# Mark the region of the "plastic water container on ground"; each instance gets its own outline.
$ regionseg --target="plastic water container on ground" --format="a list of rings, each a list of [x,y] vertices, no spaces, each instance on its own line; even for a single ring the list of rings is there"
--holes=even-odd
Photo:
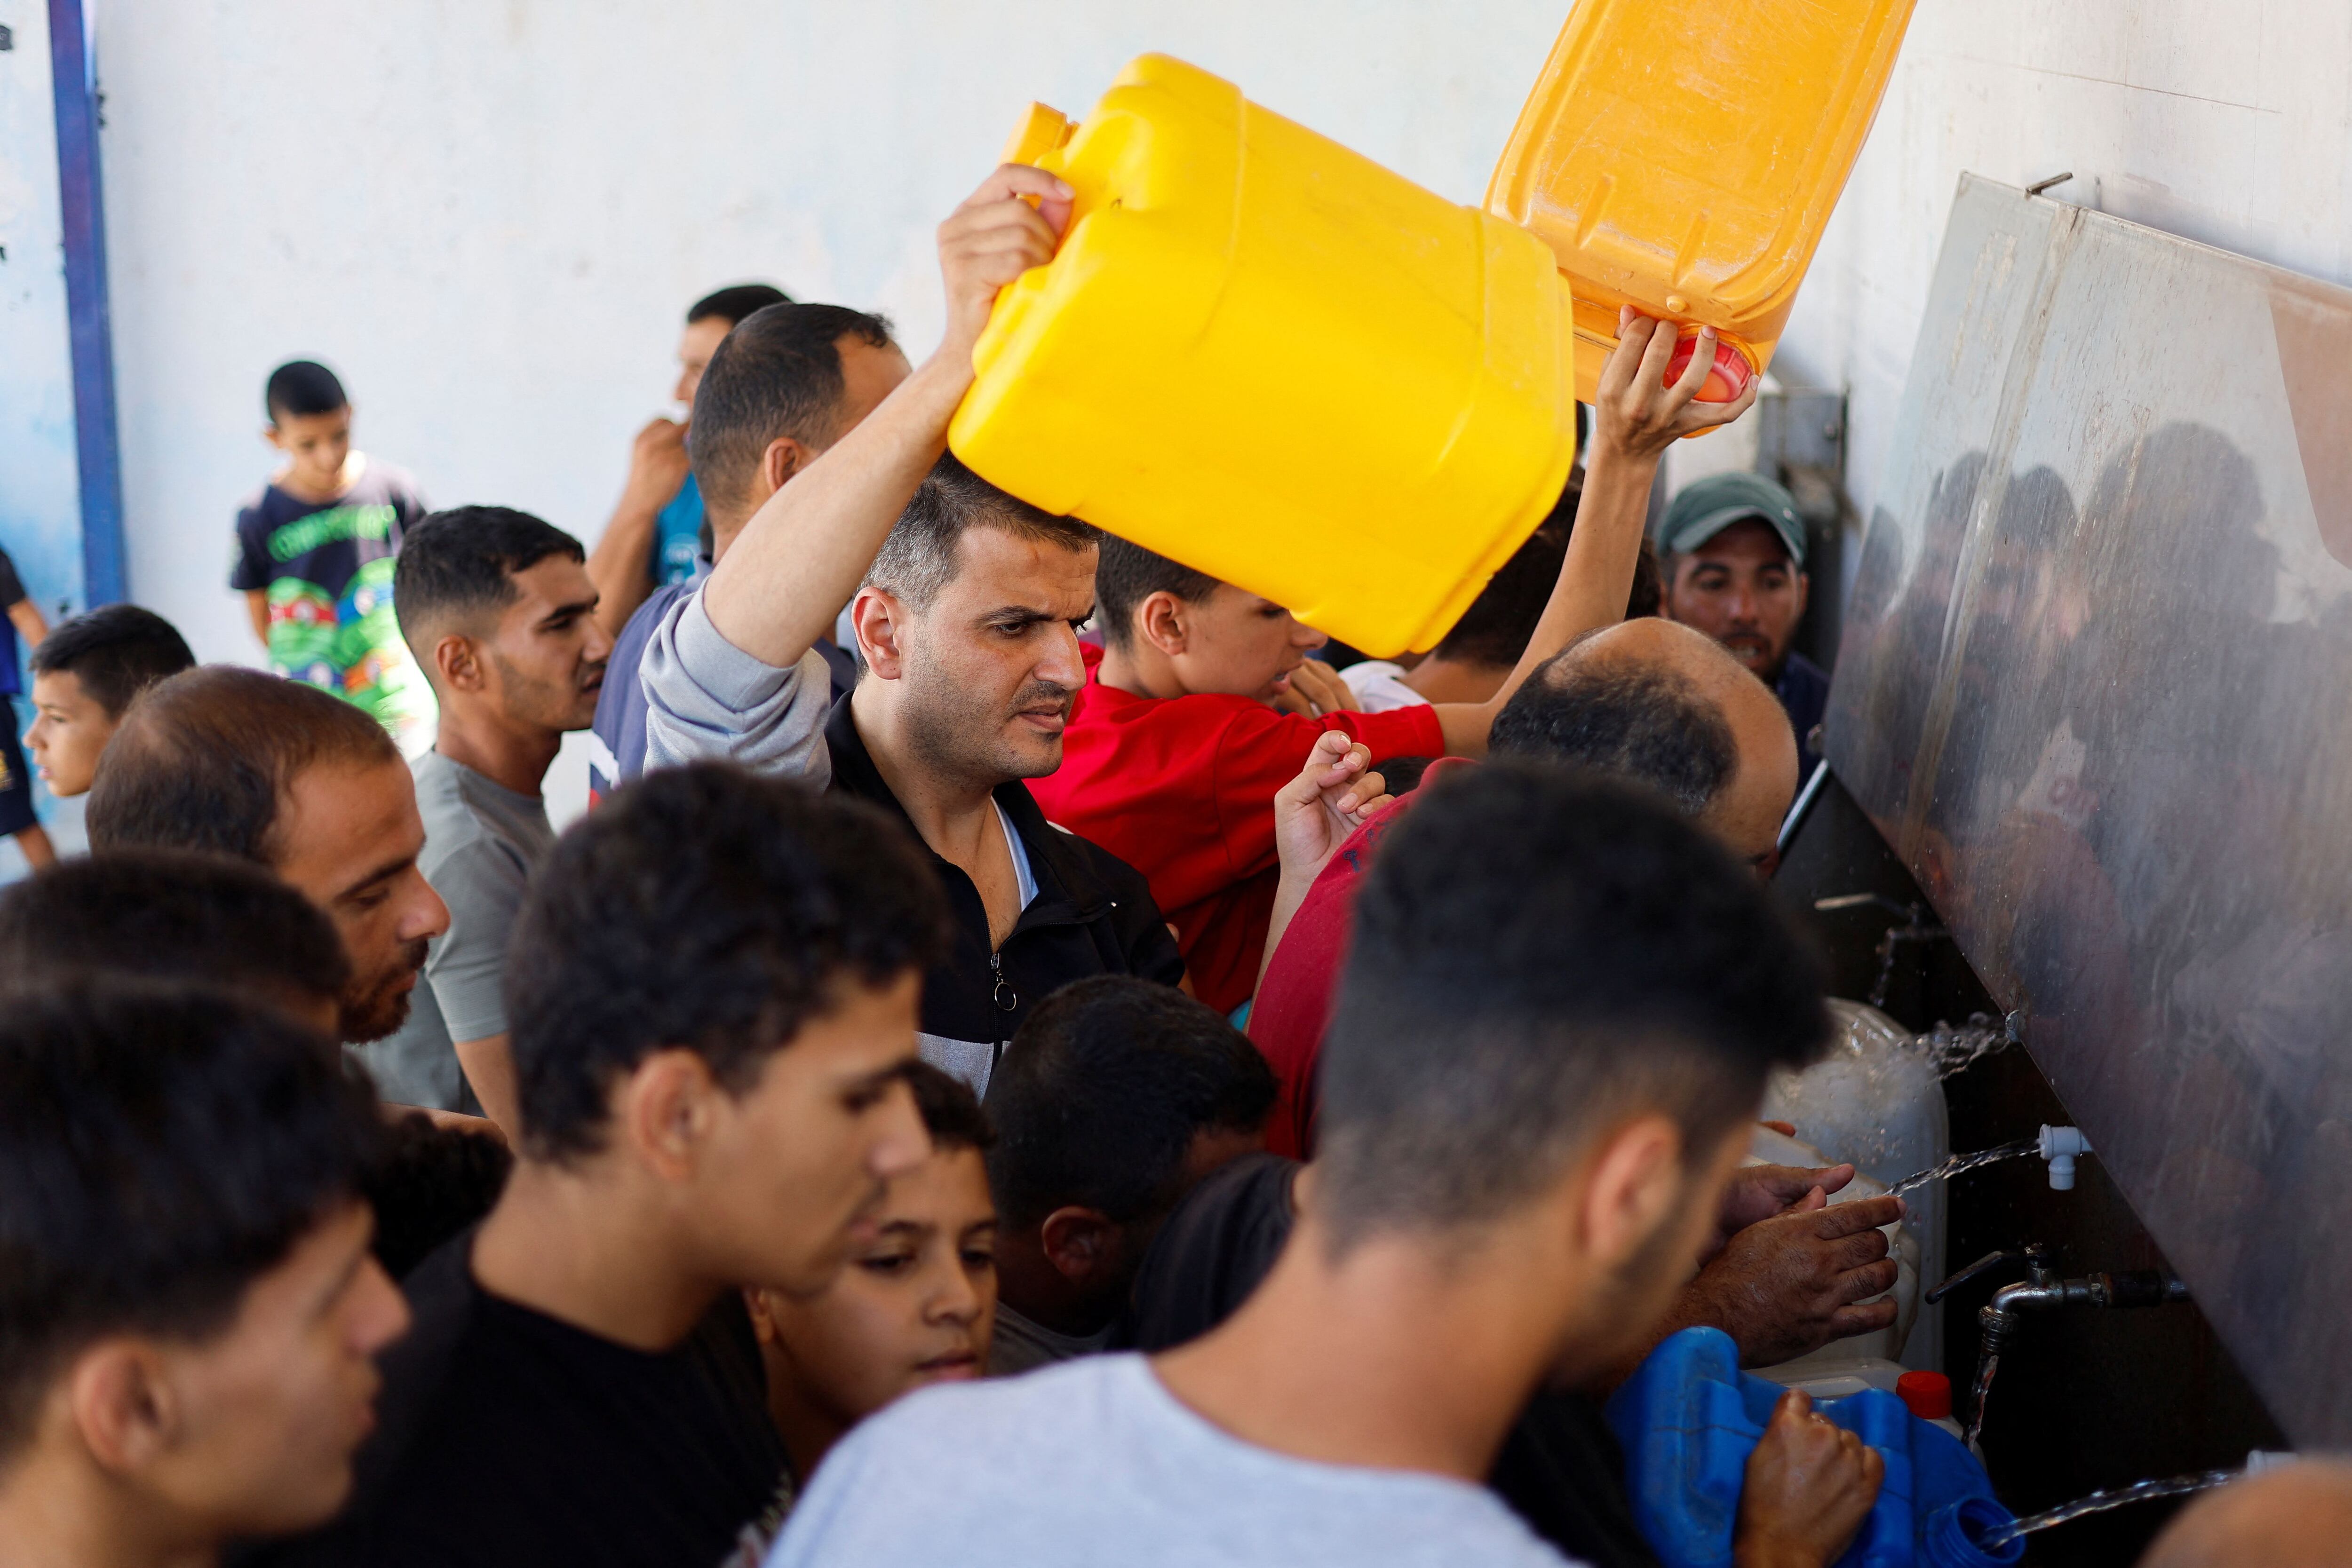
[[[1034,106],[1006,153],[1055,173],[1076,190],[1075,212],[1054,260],[1003,289],[973,356],[977,378],[950,427],[950,446],[978,474],[1032,504],[1083,520],[1288,607],[1308,623],[1377,656],[1432,647],[1556,502],[1573,460],[1575,423],[1570,294],[1545,244],[1495,214],[1451,202],[1245,99],[1232,82],[1155,54],[1133,61],[1082,124]]]
[[[1576,296],[1579,397],[1591,402],[1622,306],[1722,334],[1705,399],[1730,402],[1769,361],[1800,285],[1875,113],[1912,11],[1912,0],[1756,0],[1728,11],[1718,0],[1577,0],[1515,128],[1486,193],[1488,209],[1526,226],[1551,245]]]

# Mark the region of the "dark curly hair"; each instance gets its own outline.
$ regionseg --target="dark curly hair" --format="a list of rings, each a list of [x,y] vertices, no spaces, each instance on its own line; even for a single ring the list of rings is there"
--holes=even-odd
[[[807,1021],[838,1005],[843,982],[878,988],[927,967],[944,945],[948,914],[935,876],[905,829],[873,808],[714,762],[652,773],[607,800],[563,836],[536,874],[512,936],[505,975],[525,1154],[560,1161],[601,1148],[612,1083],[656,1050],[682,1045],[703,1056],[721,1082],[740,1092]]]

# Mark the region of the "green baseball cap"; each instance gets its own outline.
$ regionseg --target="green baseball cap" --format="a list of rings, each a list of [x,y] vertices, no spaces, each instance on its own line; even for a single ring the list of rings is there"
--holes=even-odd
[[[1734,523],[1753,517],[1766,522],[1780,538],[1793,564],[1801,570],[1806,558],[1806,530],[1788,490],[1771,480],[1750,472],[1725,472],[1699,479],[1678,491],[1668,507],[1658,534],[1659,549],[1667,554],[1689,554]]]

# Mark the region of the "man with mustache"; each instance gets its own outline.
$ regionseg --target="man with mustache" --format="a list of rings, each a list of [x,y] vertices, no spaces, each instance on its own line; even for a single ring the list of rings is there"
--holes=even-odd
[[[516,1116],[502,980],[508,936],[530,873],[555,841],[541,790],[565,732],[584,729],[593,722],[613,643],[594,616],[599,596],[579,540],[535,517],[509,507],[471,506],[429,515],[409,531],[396,571],[394,591],[402,635],[432,685],[441,710],[436,745],[411,765],[426,839],[419,866],[449,909],[450,928],[434,946],[408,1020],[394,1037],[365,1052],[387,1097],[436,1109],[485,1114],[511,1134]]]
[[[110,744],[89,796],[86,822],[93,852],[140,847],[220,853],[259,864],[308,897],[332,922],[352,962],[352,976],[340,1002],[340,1035],[348,1046],[384,1040],[405,1021],[431,940],[449,929],[449,913],[419,868],[426,837],[409,769],[386,730],[368,714],[314,686],[238,666],[206,664],[158,682],[133,703]]]
[[[1809,602],[1805,528],[1788,490],[1759,475],[1735,472],[1710,476],[1676,493],[1660,529],[1664,615],[1703,632],[1721,643],[1775,692],[1788,714],[1799,744],[1800,780],[1809,777],[1819,760],[1811,737],[1826,711],[1829,675],[1790,645]]]
[[[971,353],[998,288],[1049,258],[1072,198],[1057,179],[1011,164],[994,172],[939,231],[949,322],[942,346],[868,414],[762,501],[699,590],[677,601],[654,632],[643,663],[648,769],[709,757],[821,783],[900,818],[921,841],[946,891],[954,925],[947,953],[924,978],[919,1044],[924,1058],[981,1092],[1029,1009],[1063,984],[1116,972],[1178,984],[1184,965],[1140,874],[1106,850],[1050,825],[1024,783],[1060,766],[1063,732],[1087,674],[1076,631],[1092,613],[1098,537],[1088,525],[1045,513],[992,487],[945,452],[947,425],[972,376]],[[827,709],[828,671],[813,649],[846,601],[864,668],[855,690]]]

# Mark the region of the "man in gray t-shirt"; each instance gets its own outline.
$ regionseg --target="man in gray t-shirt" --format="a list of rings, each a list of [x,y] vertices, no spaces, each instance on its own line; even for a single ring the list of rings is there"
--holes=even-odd
[[[450,910],[450,929],[433,943],[405,1025],[388,1040],[361,1049],[385,1095],[393,1101],[483,1114],[484,1107],[469,1082],[460,1055],[482,1057],[485,1041],[502,1040],[508,1031],[502,981],[508,935],[535,865],[555,841],[541,797],[510,789],[435,749],[412,762],[418,808],[427,837],[419,869]]]
[[[436,747],[414,763],[417,805],[427,836],[419,868],[449,909],[450,929],[432,946],[407,1023],[389,1040],[358,1049],[389,1100],[488,1115],[511,1135],[517,1131],[503,982],[506,946],[532,871],[555,841],[540,790],[565,732],[589,726],[612,644],[591,614],[597,600],[578,540],[536,517],[504,507],[469,507],[431,515],[407,531],[394,582],[401,632],[434,686],[441,710]]]

